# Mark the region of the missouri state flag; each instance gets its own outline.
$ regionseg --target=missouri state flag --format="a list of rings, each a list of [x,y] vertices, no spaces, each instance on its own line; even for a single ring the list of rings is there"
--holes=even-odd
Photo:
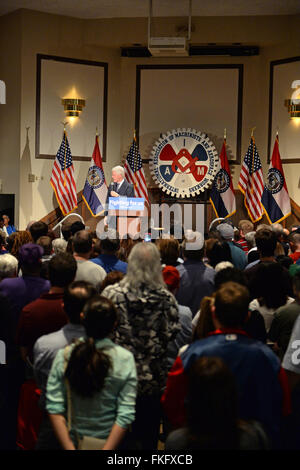
[[[96,139],[91,161],[86,180],[83,192],[82,197],[93,217],[101,216],[105,209],[105,205],[107,194],[107,186],[103,169],[102,160],[99,145],[98,139],[98,135],[96,135]]]
[[[213,207],[215,213],[218,218],[224,218],[229,217],[236,212],[236,201],[233,186],[228,160],[226,152],[226,140],[224,139],[220,155],[220,169],[216,175],[214,179],[210,196],[210,201]]]
[[[268,220],[270,224],[278,223],[283,220],[291,214],[291,207],[290,200],[284,176],[279,150],[279,145],[278,136],[276,136],[272,157],[269,168],[267,178],[262,196],[261,202]]]

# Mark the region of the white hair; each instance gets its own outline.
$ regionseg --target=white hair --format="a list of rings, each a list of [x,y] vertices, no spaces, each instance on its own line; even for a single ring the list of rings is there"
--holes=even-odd
[[[121,166],[114,166],[116,167],[112,168],[112,171],[114,171],[119,174],[121,174],[124,179],[125,173],[124,168]]]
[[[148,243],[140,242],[135,245],[131,251],[128,260],[127,276],[120,283],[129,285],[132,290],[138,289],[141,284],[151,288],[165,287],[162,275],[162,270],[159,251],[153,243]]]
[[[55,255],[61,253],[65,252],[67,247],[67,241],[63,239],[59,238],[52,240],[52,247]]]
[[[216,265],[214,269],[215,269],[215,272],[218,272],[224,269],[229,268],[233,268],[234,266],[231,262],[227,261],[223,261],[221,262],[220,262]]]
[[[2,279],[6,278],[13,277],[17,274],[18,262],[18,261],[15,257],[10,254],[5,254],[0,256],[0,279]]]
[[[252,231],[245,234],[245,239],[250,246],[252,248],[256,246],[255,235],[256,232],[254,231]]]

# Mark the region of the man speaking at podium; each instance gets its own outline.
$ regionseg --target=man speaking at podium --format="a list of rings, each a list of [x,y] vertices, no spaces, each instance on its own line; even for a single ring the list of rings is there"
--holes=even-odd
[[[112,169],[112,183],[109,185],[108,190],[106,202],[106,207],[108,207],[109,197],[135,197],[134,186],[128,182],[125,178],[125,173],[124,168],[120,166],[117,166]],[[115,216],[110,216],[106,218],[107,225],[115,227],[116,221]],[[106,211],[105,215],[107,216],[108,212]]]

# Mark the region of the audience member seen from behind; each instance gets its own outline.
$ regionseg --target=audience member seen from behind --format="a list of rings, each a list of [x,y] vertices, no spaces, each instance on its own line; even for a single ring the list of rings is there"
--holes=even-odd
[[[194,317],[198,309],[203,297],[212,293],[214,289],[214,280],[215,272],[213,268],[207,266],[203,263],[204,249],[204,239],[202,233],[187,230],[185,234],[185,239],[183,243],[183,249],[184,263],[177,266],[177,268],[180,274],[180,286],[176,297],[179,304],[190,308]]]
[[[281,307],[274,312],[273,319],[269,332],[268,336],[271,341],[275,343],[275,350],[278,350],[278,354],[281,360],[283,358],[288,346],[295,322],[298,317],[300,313],[300,273],[296,273],[293,279],[293,286],[295,301],[285,305]]]
[[[138,392],[136,408],[136,418],[126,444],[126,448],[153,449],[157,448],[160,422],[160,397],[165,384],[168,370],[167,353],[168,344],[174,339],[179,330],[177,302],[174,297],[167,289],[163,280],[159,252],[154,243],[138,243],[132,250],[129,257],[127,274],[121,282],[107,287],[101,294],[113,301],[119,313],[119,325],[116,331],[116,342],[133,352],[136,361],[138,377]]]
[[[118,283],[124,278],[125,274],[119,271],[111,271],[111,272],[107,274],[102,283],[101,288],[101,292],[108,286],[113,285]]]
[[[127,263],[122,261],[118,259],[117,254],[120,248],[120,240],[119,235],[117,231],[113,229],[109,229],[100,235],[100,244],[101,254],[95,258],[91,259],[91,261],[100,266],[108,273],[112,271],[120,271],[126,274],[127,268]]]
[[[237,386],[233,374],[222,360],[217,357],[201,357],[192,364],[188,374],[188,390],[186,400],[186,406],[187,426],[172,432],[168,437],[166,443],[166,450],[256,450],[269,449],[269,441],[261,425],[256,421],[249,422],[239,420],[238,411]]]
[[[106,275],[105,270],[100,266],[90,261],[90,257],[92,252],[92,242],[93,244],[92,236],[87,230],[81,230],[76,232],[72,238],[73,248],[73,255],[76,261],[77,265],[77,269],[76,276],[75,280],[80,280],[92,283],[99,293],[102,283]]]
[[[7,254],[2,255],[0,258],[0,283],[3,279],[8,278],[13,278],[17,276],[18,268],[18,263],[17,259],[13,256],[7,253]]]
[[[38,222],[34,222],[30,227],[29,230],[31,235],[34,242],[35,244],[39,238],[43,236],[47,236],[48,232],[48,227],[46,223],[39,221]]]
[[[35,343],[33,353],[34,359],[33,368],[37,385],[41,391],[41,397],[39,401],[39,405],[42,410],[45,410],[46,389],[47,381],[53,361],[59,349],[63,349],[69,344],[73,343],[77,339],[85,337],[86,335],[84,327],[81,322],[80,316],[87,301],[96,294],[96,290],[92,285],[82,281],[75,281],[65,288],[63,299],[63,308],[68,318],[68,323],[59,330],[49,334],[41,336]],[[39,430],[36,450],[43,450],[61,448],[55,436],[47,413],[44,413],[42,423]]]
[[[280,428],[282,420],[282,412],[286,413],[290,412],[289,403],[289,392],[286,376],[281,368],[278,357],[265,345],[261,342],[248,337],[244,330],[244,325],[248,315],[249,293],[245,287],[236,283],[228,282],[216,291],[214,303],[211,307],[213,320],[216,330],[206,338],[192,343],[175,362],[168,376],[167,386],[162,399],[164,410],[170,422],[175,428],[180,427],[184,424],[185,418],[184,402],[186,396],[185,385],[188,372],[195,361],[200,357],[213,356],[219,357],[224,360],[236,379],[238,390],[238,416],[242,419],[260,421],[275,447],[280,446]]]
[[[131,352],[113,343],[109,338],[117,323],[117,313],[112,301],[97,295],[86,303],[83,313],[83,320],[87,335],[87,339],[58,352],[54,361],[47,384],[47,410],[57,438],[63,450],[75,450],[78,446],[78,441],[85,436],[90,436],[105,440],[103,450],[115,450],[125,436],[127,429],[134,419],[137,381],[134,357]],[[67,426],[66,418],[68,411],[66,381],[71,395],[73,417],[70,432]]]
[[[212,240],[207,240],[205,244],[206,248],[206,255],[208,260],[208,264],[213,268],[215,268],[217,264],[224,261],[233,262],[230,248],[227,242],[223,241],[219,241],[215,239],[210,239]]]
[[[7,278],[0,282],[0,292],[8,298],[11,304],[14,327],[15,332],[20,313],[24,306],[38,298],[42,294],[49,291],[50,287],[50,282],[40,277],[41,266],[42,264],[41,260],[43,253],[43,249],[39,246],[33,243],[29,243],[22,246],[21,247],[18,254],[19,261],[19,265],[22,271],[22,277]]]
[[[192,338],[192,314],[191,310],[187,307],[178,304],[179,320],[180,326],[181,328],[174,340],[168,344],[167,352],[168,360],[169,367],[171,367],[181,347],[185,345],[190,343]],[[180,282],[180,276],[178,270],[173,266],[165,266],[162,271],[164,281],[169,291],[175,296],[179,288]]]
[[[295,300],[288,295],[290,291],[290,282],[283,267],[278,263],[260,263],[256,271],[255,282],[255,291],[258,297],[251,301],[249,306],[250,310],[258,310],[261,314],[263,316],[267,333],[269,332],[274,316],[274,312],[280,307],[289,304]]]
[[[20,346],[23,359],[25,360],[28,355],[32,361],[32,352],[35,341],[41,336],[58,330],[64,326],[68,321],[67,316],[63,308],[63,296],[64,290],[75,278],[77,266],[73,256],[67,253],[54,256],[49,262],[49,278],[51,285],[49,292],[42,294],[39,298],[28,304],[23,309],[18,323],[17,336],[17,342]]]
[[[248,254],[249,249],[246,237],[246,235],[254,230],[254,226],[253,223],[249,220],[240,220],[238,224],[239,234],[239,239],[237,242],[242,248],[246,255]]]
[[[157,247],[159,250],[161,258],[161,264],[167,266],[172,266],[177,267],[180,263],[179,259],[180,253],[180,246],[178,240],[172,237],[171,238],[157,239],[156,243]]]
[[[22,246],[32,242],[32,238],[30,234],[28,232],[24,231],[19,231],[15,233],[11,235],[10,235],[9,239],[12,237],[13,242],[12,243],[9,250],[11,255],[15,256],[18,260],[19,258],[19,253],[20,249]]]
[[[231,252],[232,262],[235,267],[242,270],[246,267],[247,263],[247,259],[245,253],[240,245],[237,246],[234,241],[234,228],[228,223],[222,223],[216,227],[221,236],[222,240],[228,243]]]
[[[59,238],[52,240],[52,245],[53,251],[55,255],[57,254],[66,252],[67,243],[66,240]]]

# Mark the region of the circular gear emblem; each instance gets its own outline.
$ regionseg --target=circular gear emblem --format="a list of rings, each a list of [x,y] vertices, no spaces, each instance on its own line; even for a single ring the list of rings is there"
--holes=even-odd
[[[88,184],[94,189],[100,188],[104,183],[104,173],[102,169],[96,166],[91,166],[93,167],[90,167],[88,172],[87,179]]]
[[[284,184],[284,179],[281,173],[278,169],[274,168],[271,168],[268,172],[266,184],[267,189],[273,194],[278,193],[282,188]]]
[[[168,132],[161,137],[155,144],[152,150],[149,164],[152,176],[154,180],[162,190],[174,197],[182,198],[194,196],[208,188],[212,183],[218,168],[218,155],[214,145],[205,134],[193,129],[178,128]]]
[[[219,193],[223,193],[226,192],[230,185],[230,179],[228,174],[226,170],[224,169],[220,169],[217,174],[214,181],[214,184],[216,188]]]

